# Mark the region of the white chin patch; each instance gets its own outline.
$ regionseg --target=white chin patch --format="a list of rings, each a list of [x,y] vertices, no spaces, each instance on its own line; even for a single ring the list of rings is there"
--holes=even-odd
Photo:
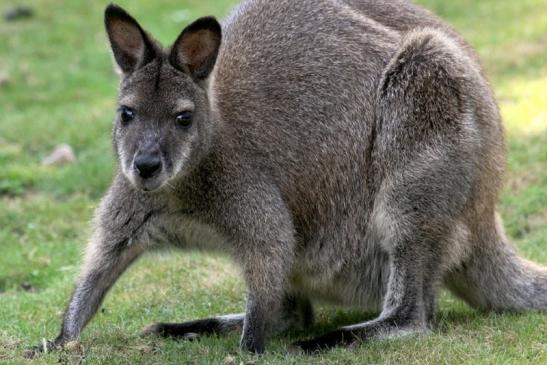
[[[144,179],[139,176],[134,172],[130,172],[128,175],[124,170],[124,174],[131,184],[136,188],[140,190],[147,191],[154,191],[159,189],[164,186],[167,179],[163,171],[156,176],[152,177],[153,178]]]

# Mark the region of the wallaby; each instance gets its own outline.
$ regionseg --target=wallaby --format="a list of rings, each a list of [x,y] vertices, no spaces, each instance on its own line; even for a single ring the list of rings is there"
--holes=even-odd
[[[231,13],[221,26],[213,16],[199,19],[183,30],[171,48],[163,48],[131,16],[115,4],[106,7],[105,24],[115,60],[122,74],[112,139],[119,166],[112,184],[96,213],[95,230],[88,246],[81,274],[65,314],[60,335],[45,347],[51,350],[77,338],[115,281],[143,252],[167,246],[208,249],[228,253],[240,265],[249,291],[245,313],[181,323],[159,323],[146,328],[145,333],[186,338],[242,328],[241,349],[262,353],[265,349],[265,336],[296,326],[308,326],[313,320],[312,302],[320,300],[381,311],[378,319],[341,328],[323,336],[291,345],[290,350],[307,352],[376,339],[426,332],[435,327],[437,296],[443,284],[478,310],[515,311],[547,308],[547,270],[520,258],[505,236],[495,211],[504,165],[504,138],[498,108],[475,53],[452,28],[408,0],[247,0]]]

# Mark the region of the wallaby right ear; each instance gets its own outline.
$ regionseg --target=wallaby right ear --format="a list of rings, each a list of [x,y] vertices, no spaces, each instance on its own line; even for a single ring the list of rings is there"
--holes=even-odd
[[[132,17],[120,7],[111,3],[105,10],[105,25],[115,60],[118,65],[125,74],[130,73],[153,60],[155,56],[154,46],[144,31],[133,17]]]
[[[184,29],[175,42],[172,47],[169,59],[172,65],[176,68],[183,71],[188,71],[193,78],[197,80],[205,80],[212,70],[215,64],[221,43],[222,33],[221,26],[215,18],[210,16],[198,19]]]

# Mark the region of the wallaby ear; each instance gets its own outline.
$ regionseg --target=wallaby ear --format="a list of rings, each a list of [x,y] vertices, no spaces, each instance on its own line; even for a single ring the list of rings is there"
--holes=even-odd
[[[213,17],[204,17],[197,20],[185,28],[174,43],[169,58],[170,63],[176,68],[185,72],[189,72],[192,77],[197,80],[203,80],[210,74],[215,64],[221,42],[221,27],[217,20]]]
[[[144,31],[133,17],[132,17],[120,7],[111,3],[105,10],[105,25],[115,60],[118,65],[125,74],[130,73],[153,60],[155,56],[155,52],[152,43]]]

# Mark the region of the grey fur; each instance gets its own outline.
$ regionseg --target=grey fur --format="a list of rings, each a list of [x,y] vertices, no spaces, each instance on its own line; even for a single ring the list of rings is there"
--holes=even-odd
[[[286,329],[292,321],[307,325],[312,320],[309,298],[382,311],[377,320],[346,327],[317,339],[296,343],[291,349],[307,351],[364,340],[423,332],[434,328],[438,289],[444,284],[475,308],[500,311],[547,308],[547,270],[519,258],[497,222],[495,207],[504,167],[503,131],[498,108],[473,50],[454,30],[423,9],[405,0],[249,0],[240,5],[224,22],[221,36],[212,18],[190,27],[188,40],[179,38],[173,50],[162,48],[120,9],[111,5],[107,10],[107,25],[116,60],[124,72],[120,87],[120,102],[136,110],[135,119],[126,125],[116,119],[113,135],[120,168],[98,211],[95,229],[86,257],[83,272],[68,308],[56,347],[76,338],[118,276],[141,252],[170,245],[182,248],[197,247],[229,253],[241,267],[250,293],[245,316],[223,317],[178,326],[158,324],[147,331],[163,335],[166,328],[189,328],[204,333],[243,327],[242,348],[262,353],[266,334]],[[162,171],[152,179],[140,179],[132,165],[136,155],[148,153],[149,145],[161,151]],[[179,129],[173,119],[182,107],[193,111],[193,126]],[[196,43],[204,45],[197,54],[191,50]],[[214,50],[222,37],[218,58]]]

